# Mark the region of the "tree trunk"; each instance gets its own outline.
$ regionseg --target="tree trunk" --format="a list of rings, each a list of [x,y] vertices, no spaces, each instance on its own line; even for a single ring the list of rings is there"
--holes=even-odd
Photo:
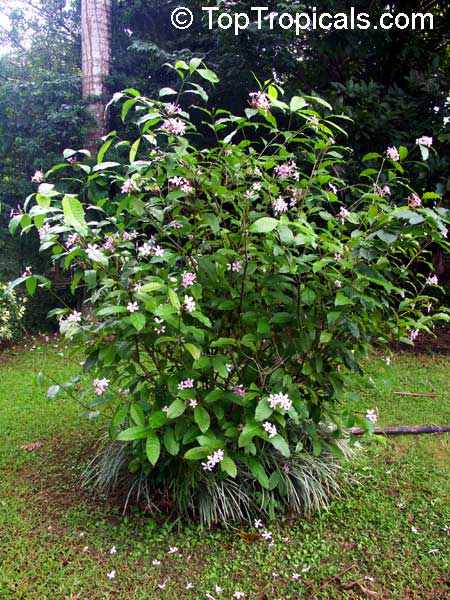
[[[105,116],[106,78],[109,74],[111,63],[111,0],[81,0],[82,42],[82,95],[88,109],[94,116],[96,123],[88,132],[88,149],[95,152],[99,139],[108,132],[108,123]]]

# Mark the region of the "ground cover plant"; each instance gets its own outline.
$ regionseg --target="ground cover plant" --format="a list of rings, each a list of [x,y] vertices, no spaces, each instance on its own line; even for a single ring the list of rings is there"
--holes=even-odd
[[[91,455],[100,427],[81,418],[85,408],[64,391],[56,400],[47,400],[46,391],[37,381],[40,371],[52,378],[75,376],[82,356],[65,347],[63,343],[32,341],[27,351],[13,349],[0,356],[0,537],[3,543],[0,558],[0,598],[7,600],[28,600],[81,598],[100,599],[126,598],[138,600],[208,599],[207,593],[220,600],[241,591],[247,600],[313,598],[342,600],[370,597],[393,599],[444,599],[448,596],[450,502],[448,470],[449,435],[394,437],[381,444],[373,439],[366,451],[344,471],[346,482],[325,513],[308,518],[279,518],[273,524],[262,518],[264,526],[272,535],[273,545],[261,535],[265,530],[251,527],[203,532],[196,526],[178,529],[178,523],[162,522],[147,512],[130,511],[123,517],[120,507],[79,487],[79,477]],[[386,356],[372,356],[365,366],[373,388],[355,381],[351,391],[368,392],[357,401],[354,396],[346,398],[354,410],[364,413],[367,408],[377,408],[380,424],[441,424],[450,423],[448,356],[398,354],[386,365]],[[393,395],[395,391],[438,394],[434,399]],[[371,597],[354,582],[377,595]]]
[[[260,91],[251,92],[243,117],[222,110],[192,107],[204,115],[203,130],[196,129],[182,103],[209,101],[201,82],[216,83],[217,77],[196,58],[189,65],[180,60],[173,68],[182,80],[178,91],[165,87],[157,100],[145,98],[132,88],[115,95],[113,102],[120,105],[123,119],[134,118],[140,137],[127,140],[108,135],[94,162],[87,151],[65,150],[66,162],[34,175],[39,190],[26,200],[25,213],[14,216],[10,228],[38,229],[42,251],[51,249],[54,260],[73,273],[73,289],[82,288],[87,312],[57,310],[62,332],[85,348],[84,372],[93,374],[93,382],[81,392],[78,378],[63,386],[53,382],[48,393],[52,398],[71,387],[90,408],[89,417],[108,416],[108,439],[87,475],[105,491],[126,486],[130,497],[143,495],[152,510],[166,509],[207,524],[245,521],[289,510],[308,513],[325,505],[329,492],[336,488],[337,456],[345,456],[348,446],[342,442],[342,428],[358,423],[369,432],[376,418],[373,407],[365,414],[342,408],[350,373],[358,373],[371,345],[397,339],[412,342],[422,330],[428,331],[434,320],[447,318],[431,294],[439,283],[431,267],[429,248],[434,244],[447,248],[447,210],[435,206],[436,193],[418,197],[407,177],[408,148],[389,147],[384,155],[369,153],[361,184],[350,186],[339,175],[348,150],[337,145],[332,135],[342,131],[342,120],[318,97],[294,97],[285,103],[278,86],[266,83]],[[425,135],[411,144],[411,160],[427,159],[433,140]],[[50,281],[27,270],[13,285],[25,283],[30,293]],[[212,144],[205,131],[217,138]]]

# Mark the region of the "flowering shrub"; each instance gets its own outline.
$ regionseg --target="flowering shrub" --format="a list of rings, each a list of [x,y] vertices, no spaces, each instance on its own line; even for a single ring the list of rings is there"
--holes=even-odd
[[[0,346],[14,342],[20,337],[21,333],[20,326],[26,310],[26,298],[18,297],[13,289],[7,291],[8,285],[0,282]]]
[[[198,131],[180,104],[187,93],[208,100],[204,88],[192,81],[197,76],[215,83],[216,76],[195,59],[188,65],[181,61],[174,66],[183,81],[180,93],[163,88],[159,100],[143,98],[133,88],[115,95],[113,102],[121,105],[123,120],[133,114],[140,136],[135,140],[118,140],[114,132],[107,136],[95,163],[85,152],[65,151],[66,162],[48,171],[36,194],[27,200],[27,213],[11,225],[39,229],[43,249],[52,248],[53,258],[74,272],[73,288],[85,288],[86,314],[57,310],[62,332],[83,344],[87,354],[84,370],[94,373],[93,387],[84,391],[84,400],[91,398],[93,414],[110,414],[109,445],[98,460],[116,453],[117,461],[104,463],[117,484],[124,464],[153,493],[185,514],[199,515],[203,522],[227,521],[287,507],[307,510],[318,507],[335,484],[336,463],[332,457],[342,449],[342,428],[357,423],[370,430],[376,413],[350,415],[341,405],[348,371],[359,371],[371,345],[395,338],[410,342],[419,330],[428,331],[434,319],[446,316],[429,310],[434,281],[428,248],[432,242],[447,247],[447,211],[433,207],[434,194],[416,195],[405,177],[406,148],[389,148],[385,157],[374,153],[366,156],[369,166],[361,175],[365,182],[351,187],[338,176],[347,151],[332,138],[343,130],[328,104],[316,97],[294,97],[286,104],[275,85],[251,94],[243,117],[219,109],[193,108],[203,115],[202,129]],[[75,176],[49,182],[62,169],[73,170]],[[47,281],[25,274],[18,282]],[[207,146],[206,132],[214,134],[216,142]],[[164,99],[177,94],[176,103]],[[423,263],[426,276],[416,267]]]

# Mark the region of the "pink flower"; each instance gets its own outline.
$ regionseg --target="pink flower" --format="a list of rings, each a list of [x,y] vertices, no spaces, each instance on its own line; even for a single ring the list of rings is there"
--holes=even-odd
[[[158,559],[153,559],[152,561],[152,565],[157,566],[161,565],[161,561],[157,560]]]
[[[253,525],[255,529],[263,528],[262,527],[262,521],[259,519],[255,519]]]
[[[396,146],[392,146],[394,147],[388,147],[386,151],[386,155],[388,159],[390,159],[394,161],[398,161],[400,160],[400,156],[398,150]]]
[[[163,411],[161,412],[167,413],[168,411],[168,407],[166,404],[161,410]]]
[[[432,275],[430,274],[427,279],[426,282],[426,284],[431,285],[438,285],[438,278],[436,275]]]
[[[117,571],[113,570],[109,573],[107,573],[107,577],[110,579],[114,579],[116,576],[116,572]]]
[[[130,194],[134,192],[138,192],[139,188],[135,181],[133,179],[129,178],[130,179],[125,180],[122,185],[121,188],[121,192],[125,194]]]
[[[138,248],[138,253],[143,256],[149,256],[151,253],[154,245],[151,241],[149,242],[145,242],[142,246]]]
[[[166,110],[168,114],[177,114],[181,112],[181,107],[176,103],[170,103],[166,105]]]
[[[169,554],[175,554],[179,552],[179,548],[177,547],[169,547],[168,555]]]
[[[117,551],[115,546],[114,546],[109,550],[109,554],[112,555],[118,554],[117,553]]]
[[[433,138],[428,136],[423,136],[417,139],[416,140],[416,144],[428,147],[431,147],[433,143]]]
[[[185,271],[182,276],[182,285],[185,289],[191,285],[193,285],[196,279],[196,274],[192,272],[187,272]]]
[[[243,592],[237,591],[235,593],[234,591],[233,598],[236,598],[234,599],[239,600],[245,596],[245,594]]]
[[[196,310],[196,307],[195,302],[193,297],[186,295],[185,295],[184,299],[184,303],[183,303],[186,310],[190,313]]]
[[[37,183],[42,183],[45,179],[44,172],[41,170],[36,170],[34,174],[31,178],[31,181]]]
[[[277,176],[281,178],[285,178],[291,176],[295,173],[296,169],[297,166],[295,162],[291,160],[291,161],[275,166],[274,171],[274,172]]]
[[[50,226],[49,224],[45,224],[40,228],[38,230],[38,234],[40,239],[43,239],[46,235],[48,232],[50,228]]]
[[[335,252],[334,257],[336,261],[340,261],[342,259],[342,255],[340,253],[336,253]]]
[[[263,423],[263,427],[264,429],[268,434],[269,438],[272,438],[276,436],[277,435],[277,431],[276,426],[271,423],[267,421]]]
[[[153,246],[153,252],[154,256],[161,257],[164,255],[164,251],[163,248],[158,245],[154,245],[156,246]]]
[[[242,386],[244,385],[237,385],[233,387],[232,390],[235,394],[241,397],[245,396],[246,392],[246,389]]]
[[[186,127],[185,123],[181,120],[177,118],[170,118],[165,120],[160,128],[169,133],[176,135],[184,135]]]
[[[368,409],[366,413],[366,419],[372,423],[376,423],[377,419],[377,415],[374,409]]]
[[[174,176],[174,177],[168,179],[168,184],[179,188],[183,191],[187,193],[193,192],[194,188],[188,179],[184,178],[185,177]]]
[[[196,407],[198,403],[197,404],[197,400],[193,399],[190,399],[189,401],[189,405],[191,408],[195,408]]]
[[[102,379],[95,379],[93,382],[94,389],[97,396],[98,395],[99,396],[103,394],[106,389],[108,388],[110,380],[104,378]]]
[[[279,406],[286,411],[290,411],[292,404],[292,402],[287,395],[280,392],[276,394],[271,394],[268,399],[270,408],[275,409]]]
[[[186,589],[188,590],[193,588],[193,584],[191,582],[187,582],[185,588]]]
[[[242,261],[234,261],[236,262],[228,263],[227,266],[227,270],[234,272],[240,272],[242,269]]]
[[[136,302],[129,302],[127,305],[127,309],[130,313],[137,312],[139,309],[138,303]]]
[[[65,245],[67,249],[71,249],[74,245],[77,245],[80,241],[78,235],[75,233],[73,233],[69,235],[67,240],[65,243]]]
[[[208,471],[212,471],[216,465],[222,461],[224,457],[224,452],[221,448],[212,454],[207,456],[208,461],[206,462],[208,463],[201,463],[203,470]]]
[[[249,94],[250,98],[251,106],[257,109],[263,110],[266,114],[270,112],[270,102],[268,96],[262,92],[254,92]]]
[[[272,533],[266,530],[261,533],[262,537],[267,541],[271,540],[272,538]]]
[[[332,192],[336,195],[338,193],[338,189],[334,184],[330,183],[329,182],[329,187]]]
[[[345,207],[341,207],[339,212],[339,216],[342,224],[343,222],[344,224],[345,219],[347,219],[350,215],[351,214]]]
[[[412,342],[413,340],[413,343],[418,336],[419,334],[420,333],[418,329],[414,330],[413,329],[410,333],[410,336],[409,336]]]
[[[183,380],[178,384],[177,388],[180,390],[186,389],[190,389],[194,387],[194,380],[191,378],[187,378],[189,379]]]
[[[408,198],[408,207],[412,209],[417,208],[422,206],[422,201],[420,197],[414,193],[412,193]]]
[[[342,286],[342,282],[339,280],[335,280],[335,285],[337,288],[341,288]]]
[[[23,279],[23,277],[27,277],[32,276],[32,271],[30,266],[27,266],[21,276]]]
[[[278,216],[289,209],[288,205],[284,199],[280,196],[279,196],[273,201],[272,202],[272,206],[275,216]]]
[[[73,323],[77,323],[81,321],[82,317],[82,314],[79,312],[75,310],[70,314],[69,314],[67,318],[67,322]]]

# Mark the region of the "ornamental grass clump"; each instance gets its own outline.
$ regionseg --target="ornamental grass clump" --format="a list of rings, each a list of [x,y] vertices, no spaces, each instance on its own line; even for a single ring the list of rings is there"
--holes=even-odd
[[[82,393],[84,403],[91,402],[90,416],[108,415],[109,427],[85,476],[104,490],[120,487],[130,499],[140,495],[155,509],[163,507],[207,524],[245,520],[264,513],[272,516],[287,509],[308,512],[324,506],[330,492],[337,489],[338,458],[351,452],[342,430],[356,423],[370,431],[374,423],[363,414],[349,412],[342,404],[349,372],[359,372],[371,345],[397,339],[408,340],[414,330],[429,331],[433,320],[445,317],[444,311],[428,311],[435,285],[425,281],[432,270],[428,249],[432,243],[447,248],[447,211],[433,206],[435,194],[422,195],[420,207],[408,208],[408,196],[414,193],[406,177],[407,148],[387,156],[371,153],[360,183],[351,186],[339,177],[348,151],[333,139],[343,135],[342,121],[320,97],[294,97],[287,103],[276,85],[251,93],[242,117],[225,110],[191,106],[197,127],[185,107],[194,99],[207,105],[208,97],[199,80],[215,83],[218,78],[196,58],[189,65],[180,60],[174,67],[181,79],[180,91],[162,88],[159,99],[147,99],[131,88],[115,95],[112,102],[121,109],[122,119],[136,123],[137,138],[121,139],[114,131],[107,136],[94,161],[86,151],[65,150],[66,162],[51,168],[11,227],[40,229],[42,249],[52,249],[52,259],[73,273],[73,290],[84,290],[84,313],[56,310],[62,333],[79,343],[86,353],[84,369],[94,380]],[[25,281],[48,285],[44,278],[30,274],[14,283]],[[52,386],[52,398],[60,387]]]

